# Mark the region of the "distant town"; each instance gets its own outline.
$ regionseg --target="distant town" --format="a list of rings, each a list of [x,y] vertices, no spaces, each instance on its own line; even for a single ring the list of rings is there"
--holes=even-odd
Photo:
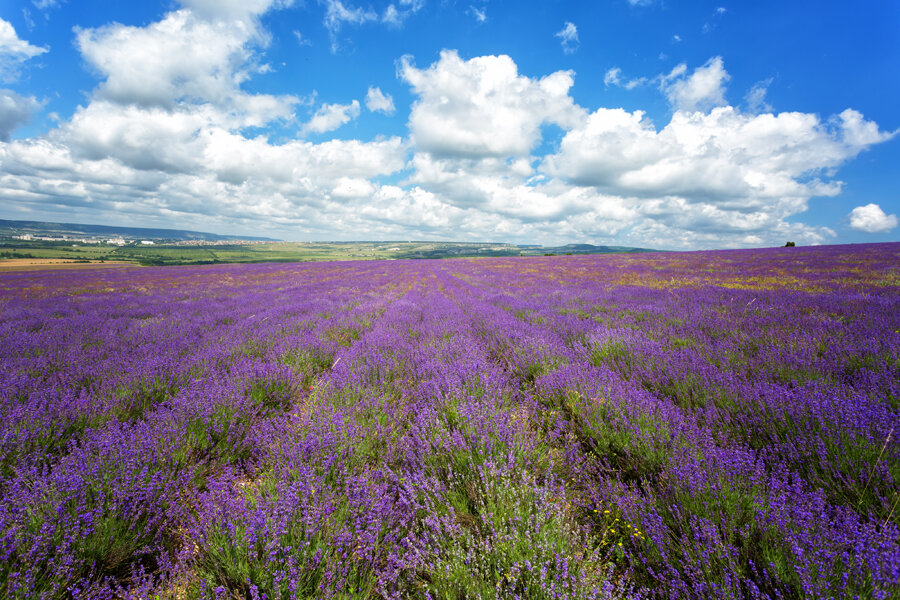
[[[222,246],[238,244],[245,245],[262,244],[269,243],[262,240],[244,240],[238,239],[216,240],[204,240],[200,239],[184,240],[149,239],[136,239],[121,237],[106,238],[102,237],[82,237],[71,235],[61,235],[55,236],[41,235],[25,234],[11,236],[12,239],[29,242],[34,241],[66,243],[92,245],[127,246],[131,245],[152,246],[158,244],[162,244],[178,246]]]

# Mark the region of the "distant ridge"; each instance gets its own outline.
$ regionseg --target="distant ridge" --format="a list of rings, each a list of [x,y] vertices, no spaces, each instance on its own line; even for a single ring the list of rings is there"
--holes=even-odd
[[[104,225],[4,220],[0,219],[0,235],[20,235],[29,234],[39,236],[46,236],[79,235],[109,237],[126,237],[135,239],[185,241],[195,240],[200,241],[227,241],[232,240],[263,241],[272,242],[281,240],[267,237],[223,235],[186,230],[110,226]]]
[[[120,261],[127,255],[127,259],[149,264],[207,262],[228,262],[306,260],[315,255],[319,261],[325,258],[362,259],[386,258],[403,259],[428,259],[474,257],[537,256],[654,252],[658,250],[636,247],[595,245],[582,243],[553,246],[491,242],[391,241],[284,242],[278,239],[254,236],[224,235],[187,230],[112,226],[106,225],[4,220],[0,219],[0,238],[22,247],[21,253],[42,244],[55,247],[61,243],[67,245],[85,238],[91,238],[91,243],[106,242],[123,248],[106,258]],[[191,246],[229,245],[254,242],[243,249],[252,253],[239,256],[225,254],[223,249],[213,257],[208,249],[188,258],[183,247],[177,259],[160,255],[161,249],[173,245],[182,246],[185,242]],[[280,242],[279,249],[264,247],[260,242]],[[143,241],[153,241],[140,250],[134,248]]]
[[[594,245],[590,244],[568,244],[566,245],[557,247],[550,249],[558,253],[562,252],[565,253],[571,252],[574,254],[590,254],[613,253],[655,252],[658,252],[658,250],[647,248],[635,247]]]

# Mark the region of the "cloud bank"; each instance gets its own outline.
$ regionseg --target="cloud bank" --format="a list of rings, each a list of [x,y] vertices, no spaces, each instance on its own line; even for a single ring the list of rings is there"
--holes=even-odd
[[[799,112],[773,113],[765,103],[765,81],[749,93],[746,112],[728,102],[726,61],[717,55],[691,70],[685,63],[655,77],[626,78],[615,67],[606,73],[607,86],[656,88],[672,107],[669,122],[655,124],[641,110],[579,106],[571,94],[577,75],[568,69],[534,76],[522,73],[509,55],[465,57],[447,49],[431,64],[419,67],[410,55],[397,60],[397,77],[412,95],[411,106],[398,106],[381,82],[358,91],[360,98],[324,99],[309,119],[298,118],[299,96],[248,92],[245,84],[258,74],[269,38],[258,17],[289,2],[184,0],[182,7],[141,28],[116,24],[76,31],[75,45],[99,80],[86,102],[44,136],[10,140],[12,131],[41,107],[38,101],[4,89],[0,94],[0,199],[24,215],[80,215],[89,220],[128,221],[221,231],[252,231],[293,239],[485,239],[532,243],[584,242],[678,248],[826,242],[836,232],[797,221],[814,197],[837,195],[842,189],[835,170],[868,148],[895,136],[850,108],[830,118]],[[342,26],[378,20],[398,22],[419,9],[421,1],[400,0],[381,12],[331,0],[322,3],[335,44]],[[371,113],[408,115],[406,136],[316,140],[331,131],[356,132],[348,123],[363,120],[362,105]],[[898,221],[874,204],[853,209],[850,226],[865,232],[889,231]],[[0,29],[0,40],[22,56],[43,51]],[[563,44],[577,44],[577,28],[569,23],[557,34]],[[299,135],[276,138],[268,132],[277,124],[295,128]]]

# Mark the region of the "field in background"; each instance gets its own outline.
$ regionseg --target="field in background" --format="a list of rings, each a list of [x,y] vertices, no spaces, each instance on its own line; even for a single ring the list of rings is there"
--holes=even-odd
[[[900,243],[837,247],[591,256],[193,266],[0,273],[0,597],[17,598],[601,598],[891,598],[900,592]],[[374,249],[357,244],[344,250],[363,253]]]
[[[89,261],[58,258],[7,258],[0,261],[0,272],[7,271],[20,271],[53,269],[90,268],[101,266],[108,267],[125,266],[129,263],[112,263],[96,261]]]
[[[70,242],[25,241],[6,239],[0,247],[0,269],[11,260],[36,259],[60,259],[85,262],[120,262],[151,266],[193,265],[231,263],[289,262],[480,257],[525,256],[552,254],[593,254],[648,251],[636,248],[596,246],[583,244],[554,247],[531,246],[525,247],[506,244],[483,243],[417,242],[258,242],[254,243],[198,242],[173,244],[157,243],[151,245],[131,244],[124,246],[101,244],[74,244]]]

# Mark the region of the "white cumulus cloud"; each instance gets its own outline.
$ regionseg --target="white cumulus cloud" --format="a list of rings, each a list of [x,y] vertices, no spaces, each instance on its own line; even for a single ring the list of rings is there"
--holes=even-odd
[[[19,38],[12,24],[0,17],[0,55],[27,59],[41,54],[47,52],[47,48],[35,46],[26,41]]]
[[[20,126],[28,123],[36,111],[41,107],[41,103],[33,97],[28,97],[22,96],[11,90],[5,89],[0,89],[0,141],[8,141],[12,132]]]
[[[629,112],[622,109],[599,109],[590,115],[581,126],[571,129],[562,139],[559,152],[546,158],[545,165],[548,172],[582,183],[639,195],[677,195],[696,198],[716,198],[717,202],[747,208],[777,202],[801,208],[812,195],[833,195],[839,192],[841,184],[824,179],[824,172],[856,156],[863,148],[888,138],[875,124],[853,111],[842,120],[837,128],[829,127],[815,115],[800,113],[749,115],[730,107],[719,107],[708,113],[676,111],[669,123],[658,132],[641,111]]]
[[[438,61],[425,70],[414,67],[411,57],[404,57],[399,64],[399,75],[411,86],[418,97],[411,110],[409,125],[414,141],[420,150],[443,156],[480,157],[515,155],[527,155],[540,139],[540,127],[544,122],[570,128],[583,117],[584,111],[575,105],[568,92],[574,81],[572,71],[559,71],[536,80],[519,74],[515,63],[509,56],[482,56],[465,61],[454,51],[443,51]]]
[[[359,198],[365,198],[371,196],[375,191],[375,186],[367,180],[362,178],[341,177],[331,191],[333,197],[344,199]]]
[[[272,8],[283,8],[291,5],[294,0],[179,0],[180,4],[202,17],[212,19],[235,20],[233,19],[243,20],[263,14]]]
[[[145,108],[133,105],[121,105],[102,100],[98,100],[77,111],[70,121],[62,126],[56,133],[58,139],[64,142],[75,157],[91,160],[113,158],[130,167],[137,169],[154,169],[169,172],[181,172],[196,168],[200,163],[204,141],[203,132],[218,125],[219,120],[216,112],[208,107],[199,107],[192,110],[170,111],[160,107]]]
[[[8,22],[0,18],[0,81],[11,82],[17,79],[22,64],[26,61],[47,52],[47,48],[35,46],[26,41],[19,38],[13,26]],[[40,109],[43,103],[33,96],[24,96],[10,89],[0,89],[0,142],[9,140],[12,132],[19,127],[29,122],[34,114]]]
[[[689,77],[686,73],[687,69],[684,63],[678,65],[668,74],[660,77],[660,88],[674,107],[679,110],[707,110],[713,107],[726,105],[725,95],[725,84],[730,78],[724,67],[724,63],[721,57],[715,56],[702,66],[696,69]]]
[[[881,131],[876,123],[872,121],[866,121],[861,113],[852,109],[844,109],[832,122],[840,133],[842,142],[851,148],[863,149],[873,144],[884,142],[896,136],[900,131],[888,132]]]
[[[11,81],[16,78],[21,64],[30,59],[48,51],[45,47],[35,46],[24,40],[20,39],[11,23],[0,18],[0,80]]]
[[[354,100],[349,104],[322,104],[310,120],[304,124],[302,129],[304,133],[323,133],[334,130],[358,117],[360,113],[360,104],[358,100]]]
[[[539,170],[579,186],[592,186],[607,194],[634,198],[644,231],[701,245],[708,236],[725,236],[737,244],[789,234],[809,242],[822,242],[835,235],[832,230],[784,222],[785,217],[805,211],[812,197],[838,195],[842,182],[832,179],[834,170],[872,145],[892,138],[897,132],[886,132],[851,109],[824,121],[814,114],[797,113],[763,114],[743,113],[732,106],[719,106],[706,113],[698,110],[707,100],[724,101],[721,82],[728,79],[720,60],[715,58],[689,76],[685,65],[666,76],[665,85],[684,84],[669,91],[677,108],[668,124],[658,129],[639,111],[601,108],[590,114],[580,125],[567,131],[560,142],[559,151],[544,158]],[[610,76],[611,81],[621,81],[615,71]]]
[[[878,204],[871,203],[866,205],[854,208],[849,215],[850,223],[851,228],[870,233],[882,233],[892,230],[898,226],[898,216],[893,214],[887,215]]]
[[[145,27],[137,27],[114,24],[95,29],[76,29],[76,45],[86,60],[104,79],[95,92],[96,96],[110,102],[171,110],[185,103],[207,103],[220,109],[225,119],[236,113],[247,114],[248,125],[291,116],[299,99],[293,96],[250,95],[241,90],[241,84],[259,69],[254,62],[253,50],[263,39],[255,27],[241,20],[202,19],[189,10],[182,9],[167,14],[162,20]]]
[[[369,87],[366,96],[366,106],[369,111],[374,112],[381,112],[388,115],[393,114],[396,110],[393,99],[391,95],[383,93],[379,87]]]

